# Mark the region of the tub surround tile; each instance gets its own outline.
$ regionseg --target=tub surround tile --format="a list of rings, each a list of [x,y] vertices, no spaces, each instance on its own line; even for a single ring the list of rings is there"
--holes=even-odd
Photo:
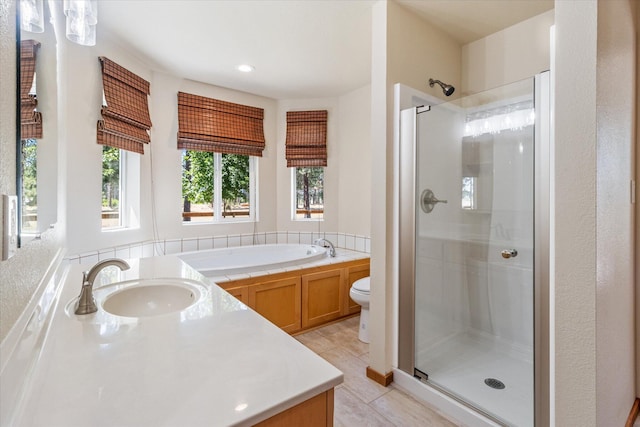
[[[300,233],[298,232],[287,232],[287,243],[290,244],[300,244]]]
[[[241,280],[251,278],[250,274],[246,273],[238,273],[240,274],[235,274],[227,275],[226,277],[231,281]]]
[[[116,258],[127,259],[131,257],[130,252],[130,247],[128,246],[124,246],[120,247],[117,247],[115,251],[115,256]]]
[[[163,256],[165,253],[165,242],[163,241],[156,241],[152,243],[153,256]]]
[[[228,236],[228,242],[227,244],[229,248],[233,247],[237,247],[241,246],[241,236],[239,235],[232,235]]]
[[[345,243],[344,247],[347,249],[351,250],[355,250],[355,235],[352,235],[348,234],[346,235],[345,236]]]
[[[142,258],[143,256],[143,247],[142,243],[138,244],[132,245],[130,247],[130,257],[133,258]]]
[[[214,249],[228,248],[228,237],[226,236],[221,236],[219,237],[214,237],[213,240],[213,245]]]
[[[274,232],[268,232],[270,233],[266,233],[266,239],[265,243],[268,244],[276,244],[278,241],[278,234]]]
[[[107,248],[109,249],[99,250],[98,253],[98,257],[100,261],[106,259],[115,257],[115,248]]]
[[[213,238],[211,237],[200,237],[202,238],[198,238],[198,250],[206,250],[213,249]]]
[[[304,244],[311,245],[313,242],[312,233],[308,232],[300,232],[299,237],[299,242],[300,244]]]
[[[197,251],[198,249],[198,239],[196,238],[190,238],[186,239],[182,239],[182,252],[188,252]]]
[[[338,234],[336,233],[324,233],[324,238],[328,240],[337,247],[338,245]]]
[[[169,255],[176,254],[182,252],[182,241],[178,239],[178,240],[173,239],[175,240],[165,240],[165,248],[164,253],[165,255]]]
[[[81,254],[79,257],[79,263],[82,264],[94,264],[100,261],[100,257],[98,253],[84,253],[86,254]],[[108,257],[106,257],[102,259],[106,259]]]
[[[116,257],[127,258],[144,258],[154,256],[160,256],[185,252],[241,246],[269,244],[313,244],[317,239],[324,238],[332,242],[337,249],[346,249],[359,252],[370,253],[370,238],[343,233],[315,231],[309,232],[290,231],[286,232],[271,231],[265,232],[217,236],[205,236],[190,238],[139,242],[121,246],[101,249],[97,251],[99,260]],[[66,259],[78,259],[85,254],[80,254],[67,257]],[[349,259],[359,259],[349,253]]]
[[[242,234],[240,237],[240,246],[250,246],[255,244],[259,244],[257,242],[257,238],[254,238],[254,234]]]

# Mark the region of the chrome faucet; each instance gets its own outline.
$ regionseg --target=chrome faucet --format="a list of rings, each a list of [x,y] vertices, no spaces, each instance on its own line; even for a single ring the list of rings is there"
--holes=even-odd
[[[329,248],[329,254],[331,257],[335,257],[336,253],[334,245],[328,240],[324,238],[320,238],[314,241],[314,245],[323,246],[321,247]]]
[[[116,266],[123,270],[128,270],[130,267],[126,261],[114,258],[101,261],[94,265],[90,270],[83,272],[83,281],[81,291],[78,300],[78,305],[75,311],[75,314],[82,315],[93,313],[97,311],[97,307],[93,295],[93,284],[96,277],[103,268],[110,266]]]

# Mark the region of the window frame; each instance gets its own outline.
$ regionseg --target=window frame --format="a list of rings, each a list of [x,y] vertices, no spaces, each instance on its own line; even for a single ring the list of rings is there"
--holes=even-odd
[[[213,194],[211,202],[213,207],[213,214],[210,220],[206,221],[185,221],[183,216],[184,212],[184,208],[181,209],[182,224],[187,226],[196,225],[231,223],[258,222],[258,197],[257,192],[258,156],[247,155],[249,162],[249,215],[236,217],[231,216],[227,217],[223,216],[224,208],[224,203],[222,197],[222,159],[223,153],[213,152],[213,176],[210,178],[213,180],[214,188]],[[181,171],[184,171],[184,165],[183,160],[185,152],[194,150],[183,149],[181,153]],[[185,198],[181,189],[181,199]],[[183,174],[182,172],[179,178],[182,180]]]
[[[119,191],[118,210],[119,224],[106,227],[102,225],[102,215],[101,218],[101,232],[111,232],[139,228],[140,196],[140,154],[115,147],[111,147],[119,150]],[[100,199],[102,204],[102,191]]]
[[[303,218],[305,217],[299,218],[297,216],[297,170],[300,168],[323,168],[323,176],[325,172],[326,174],[327,166],[301,166],[299,167],[290,167],[291,171],[291,220],[298,222],[305,222],[324,221],[325,215],[324,193],[325,189],[324,183],[325,179],[324,177],[322,181],[323,183],[322,189],[323,193],[323,208],[322,217],[318,218]]]

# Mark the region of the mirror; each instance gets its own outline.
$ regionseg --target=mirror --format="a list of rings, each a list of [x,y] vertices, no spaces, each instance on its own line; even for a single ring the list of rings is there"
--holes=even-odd
[[[20,122],[17,126],[16,167],[16,185],[19,204],[19,245],[22,246],[45,231],[56,222],[57,202],[57,115],[56,37],[47,5],[37,1],[28,3],[37,5],[35,12],[39,19],[34,19],[34,11],[28,11],[27,15],[32,17],[30,22],[24,22],[20,1],[17,5],[18,22],[20,26],[17,36],[18,62],[18,89],[20,93],[17,100],[17,112]]]

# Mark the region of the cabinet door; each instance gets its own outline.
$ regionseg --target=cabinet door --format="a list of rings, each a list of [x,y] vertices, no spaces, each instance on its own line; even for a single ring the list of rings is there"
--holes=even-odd
[[[289,333],[295,332],[301,328],[301,292],[300,277],[298,276],[252,285],[248,287],[249,306],[268,320]]]
[[[344,286],[345,278],[343,273],[344,269],[336,269],[322,272],[304,275],[302,277],[302,327],[305,328],[321,324],[340,317],[344,306]]]
[[[241,286],[239,287],[238,287],[226,289],[226,291],[243,303],[247,305],[249,304],[248,287],[246,286]]]
[[[345,293],[346,297],[345,300],[345,304],[343,308],[343,315],[353,314],[359,312],[361,307],[351,299],[349,295],[350,289],[352,285],[355,281],[370,275],[370,269],[369,264],[364,264],[356,266],[347,268],[347,279],[345,283]]]

